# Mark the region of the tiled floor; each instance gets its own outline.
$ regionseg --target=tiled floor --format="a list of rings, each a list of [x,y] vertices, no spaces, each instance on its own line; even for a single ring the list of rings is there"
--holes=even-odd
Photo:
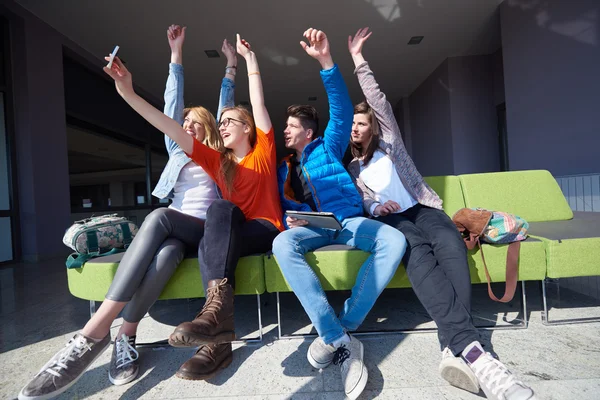
[[[183,381],[174,376],[175,371],[194,351],[178,349],[140,349],[142,376],[132,384],[117,387],[110,384],[106,373],[111,352],[105,352],[75,386],[61,397],[67,399],[167,399],[200,398],[223,399],[344,399],[339,370],[334,366],[321,371],[314,370],[305,359],[309,340],[277,340],[276,295],[266,294],[261,297],[265,338],[260,345],[234,344],[234,363],[211,381]],[[62,259],[38,264],[15,265],[0,270],[0,399],[14,399],[23,384],[89,319],[89,303],[69,295]],[[600,399],[600,323],[592,323],[551,327],[542,325],[540,317],[540,292],[538,284],[527,284],[529,329],[482,331],[483,343],[493,344],[493,349],[509,367],[536,390],[538,399]],[[440,355],[436,333],[361,336],[365,349],[365,361],[369,370],[369,383],[360,399],[477,399],[482,397],[448,386],[437,371]],[[367,329],[429,328],[433,326],[410,290],[385,291],[362,328]],[[202,304],[202,300],[157,302],[140,326],[138,341],[147,342],[166,338],[176,324],[193,317]],[[523,318],[518,300],[503,306],[488,300],[485,285],[474,286],[474,319],[477,325],[517,323]],[[284,334],[309,332],[308,319],[292,294],[281,294],[282,324]],[[251,296],[236,297],[236,325],[238,336],[256,334],[256,298]],[[560,318],[582,316],[591,313],[600,314],[598,299],[572,299],[572,305],[596,306],[561,310]],[[346,293],[330,294],[332,305],[340,306]],[[563,306],[568,294],[562,291]],[[114,322],[115,334],[121,321]]]

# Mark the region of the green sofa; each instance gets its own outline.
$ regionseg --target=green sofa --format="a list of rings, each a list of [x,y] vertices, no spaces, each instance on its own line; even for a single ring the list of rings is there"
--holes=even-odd
[[[519,281],[543,281],[547,278],[600,275],[600,228],[600,214],[590,213],[575,213],[575,217],[555,180],[548,171],[539,170],[432,177],[424,178],[444,201],[444,210],[450,217],[462,207],[480,207],[492,210],[500,210],[519,215],[529,221],[531,237],[522,243],[519,261]],[[362,263],[368,257],[367,253],[342,246],[329,246],[305,255],[319,277],[325,290],[350,290]],[[275,293],[291,291],[274,257],[268,254],[243,257],[236,271],[236,294],[260,295],[265,292]],[[74,296],[93,301],[102,301],[113,278],[121,255],[92,259],[81,268],[67,270],[69,289]],[[166,286],[159,299],[195,298],[205,296],[196,258],[184,260]],[[504,282],[507,245],[486,245],[483,247],[492,282]],[[481,258],[477,249],[468,252],[468,259],[472,283],[485,283],[486,279]],[[401,265],[388,288],[407,288],[411,285]],[[258,301],[259,324],[260,328],[260,301]]]

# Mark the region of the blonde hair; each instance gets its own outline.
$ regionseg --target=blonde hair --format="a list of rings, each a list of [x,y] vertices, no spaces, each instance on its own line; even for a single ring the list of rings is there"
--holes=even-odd
[[[215,118],[210,111],[203,107],[197,105],[197,107],[184,108],[184,118],[191,114],[195,119],[203,125],[205,132],[205,136],[202,143],[211,148],[220,152],[223,152],[224,148],[223,141],[218,131]]]
[[[221,171],[228,194],[231,194],[233,187],[233,183],[237,169],[237,160],[232,150],[230,149],[224,148],[221,157]],[[224,114],[229,111],[235,111],[237,114],[237,118],[241,120],[251,128],[248,137],[250,145],[252,148],[256,145],[257,136],[255,123],[252,114],[245,108],[241,106],[236,106],[234,107],[228,107],[223,109],[221,113],[221,120]]]

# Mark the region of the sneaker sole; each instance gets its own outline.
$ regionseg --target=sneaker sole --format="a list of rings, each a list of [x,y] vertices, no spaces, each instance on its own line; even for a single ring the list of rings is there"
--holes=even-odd
[[[195,334],[190,334],[189,332],[177,330],[170,335],[168,342],[172,347],[197,347],[206,344],[218,344],[229,343],[235,340],[236,338],[235,332],[223,332],[215,336],[210,336]]]
[[[185,380],[207,380],[215,376],[219,371],[228,367],[232,362],[233,356],[231,355],[226,358],[212,371],[208,373],[204,374],[196,374],[179,370],[175,373],[177,377]]]
[[[465,372],[458,368],[451,366],[448,366],[440,368],[440,373],[443,379],[444,379],[451,385],[456,387],[476,394],[480,392],[480,388],[478,382],[474,382]]]
[[[366,386],[368,379],[368,372],[363,362],[362,372],[361,376],[358,382],[354,388],[349,392],[346,392],[346,396],[350,399],[352,400],[356,400],[361,394],[364,390]]]
[[[311,366],[315,368],[316,369],[323,369],[332,364],[333,358],[329,362],[323,363],[318,362],[311,354],[309,350],[307,353],[307,358]]]
[[[28,396],[24,395],[21,390],[18,396],[18,400],[48,400],[53,398],[61,394],[66,391],[74,385],[88,369],[104,352],[110,346],[110,340],[105,347],[105,348],[100,351],[83,371],[71,382],[65,386],[54,392],[39,396]]]
[[[128,377],[124,379],[116,379],[111,376],[109,370],[108,375],[109,379],[112,384],[117,386],[126,384],[131,382],[137,378],[139,374],[139,368],[138,368],[135,373]]]

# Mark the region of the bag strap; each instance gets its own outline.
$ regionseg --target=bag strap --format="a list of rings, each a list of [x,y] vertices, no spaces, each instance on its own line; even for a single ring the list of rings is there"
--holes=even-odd
[[[120,224],[123,234],[124,240],[123,238],[124,248],[127,249],[128,248],[132,241],[133,240],[131,231],[129,227],[129,223],[128,221]]]
[[[106,253],[99,254],[98,252],[87,254],[73,253],[68,256],[66,262],[66,266],[68,269],[75,268],[80,268],[89,260],[96,257],[110,255],[120,253],[126,250],[118,248],[114,248]]]
[[[502,298],[498,299],[493,292],[491,285],[491,278],[488,270],[479,238],[476,239],[483,262],[488,285],[488,293],[490,298],[495,301],[505,303],[510,302],[513,298],[516,290],[518,275],[518,262],[520,247],[520,242],[513,242],[509,244],[507,251],[506,276],[505,292]]]
[[[87,241],[88,245],[88,254],[98,254],[100,249],[99,248],[98,239],[95,230],[90,230],[86,232]]]

